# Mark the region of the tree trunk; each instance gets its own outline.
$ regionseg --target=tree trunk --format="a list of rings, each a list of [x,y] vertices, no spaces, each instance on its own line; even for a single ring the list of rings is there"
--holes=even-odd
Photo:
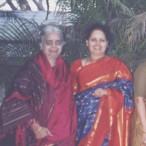
[[[31,10],[31,8],[28,3],[27,0],[19,0],[19,5],[22,11],[23,10]]]
[[[0,8],[6,5],[7,3],[8,2],[3,2],[0,6]]]
[[[11,0],[6,0],[6,1],[12,9],[13,10],[18,10],[14,5]]]
[[[38,9],[38,10],[43,11],[45,11],[45,8],[43,7],[42,0],[39,0],[38,2],[35,0],[32,1],[36,4],[36,5]]]

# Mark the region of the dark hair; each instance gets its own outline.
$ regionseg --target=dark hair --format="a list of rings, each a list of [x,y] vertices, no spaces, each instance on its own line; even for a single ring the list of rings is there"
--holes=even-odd
[[[90,37],[92,32],[95,30],[99,30],[103,31],[104,35],[105,33],[106,38],[109,43],[111,42],[112,38],[111,34],[110,29],[107,25],[98,23],[93,23],[95,24],[92,24],[87,28],[85,38],[86,40],[90,38],[88,37]]]

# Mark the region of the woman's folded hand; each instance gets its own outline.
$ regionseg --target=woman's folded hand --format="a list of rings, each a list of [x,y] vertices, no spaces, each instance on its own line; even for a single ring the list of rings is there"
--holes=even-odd
[[[48,129],[48,128],[40,126],[39,127],[33,130],[35,134],[36,138],[36,139],[40,139],[44,138],[48,136],[52,136],[52,134]]]
[[[98,88],[98,90],[97,88],[93,94],[95,97],[100,97],[104,95],[107,95],[108,94],[107,90],[102,88]]]
[[[52,136],[52,133],[49,131],[49,129],[45,127],[39,125],[39,123],[33,120],[33,123],[31,124],[31,127],[36,137],[36,139],[41,139],[47,137],[47,136]],[[32,122],[32,121],[31,122]]]

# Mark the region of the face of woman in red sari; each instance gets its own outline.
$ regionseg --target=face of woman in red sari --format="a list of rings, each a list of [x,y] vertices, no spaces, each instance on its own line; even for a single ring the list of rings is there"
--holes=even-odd
[[[48,60],[52,60],[56,61],[57,58],[60,54],[62,50],[63,44],[63,42],[59,34],[55,32],[49,32],[42,36],[42,40],[41,45],[43,53],[46,55]]]
[[[86,43],[89,49],[90,55],[91,58],[94,59],[100,58],[104,56],[106,51],[107,45],[108,47],[108,42],[105,35],[103,31],[96,29],[98,30],[94,30],[91,34],[89,38],[89,39],[86,40]]]

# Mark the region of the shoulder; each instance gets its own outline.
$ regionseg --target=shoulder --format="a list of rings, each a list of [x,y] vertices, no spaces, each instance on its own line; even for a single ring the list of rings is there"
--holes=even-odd
[[[30,58],[32,59],[27,60],[22,67],[22,69],[25,69],[23,70],[28,69],[32,69],[35,64],[35,67],[37,63],[36,62],[34,59],[35,58]]]
[[[138,65],[138,68],[137,66],[136,70],[134,74],[135,76],[145,74],[146,77],[146,60],[144,61]]]
[[[116,65],[126,65],[124,62],[124,61],[117,57],[109,56],[108,55],[108,60],[110,63],[114,63]]]
[[[138,65],[137,69],[135,70],[146,70],[146,60],[144,61]]]
[[[82,59],[79,59],[75,60],[72,64],[70,68],[71,74],[75,74],[80,70],[78,69],[82,68]]]
[[[123,72],[127,72],[127,73],[131,74],[130,68],[128,66],[124,61],[119,58],[115,57],[108,57],[110,58],[109,61],[110,59],[109,64],[113,70],[118,70]]]
[[[120,58],[111,56],[108,56],[109,60],[117,62],[123,62]]]
[[[31,74],[31,73],[35,68],[35,70],[39,68],[39,67],[34,59],[35,58],[32,58],[28,60],[20,67],[18,73],[17,71],[17,75],[23,75],[28,73]]]
[[[75,68],[81,66],[81,60],[83,59],[79,59],[75,60],[71,65],[71,68]]]

